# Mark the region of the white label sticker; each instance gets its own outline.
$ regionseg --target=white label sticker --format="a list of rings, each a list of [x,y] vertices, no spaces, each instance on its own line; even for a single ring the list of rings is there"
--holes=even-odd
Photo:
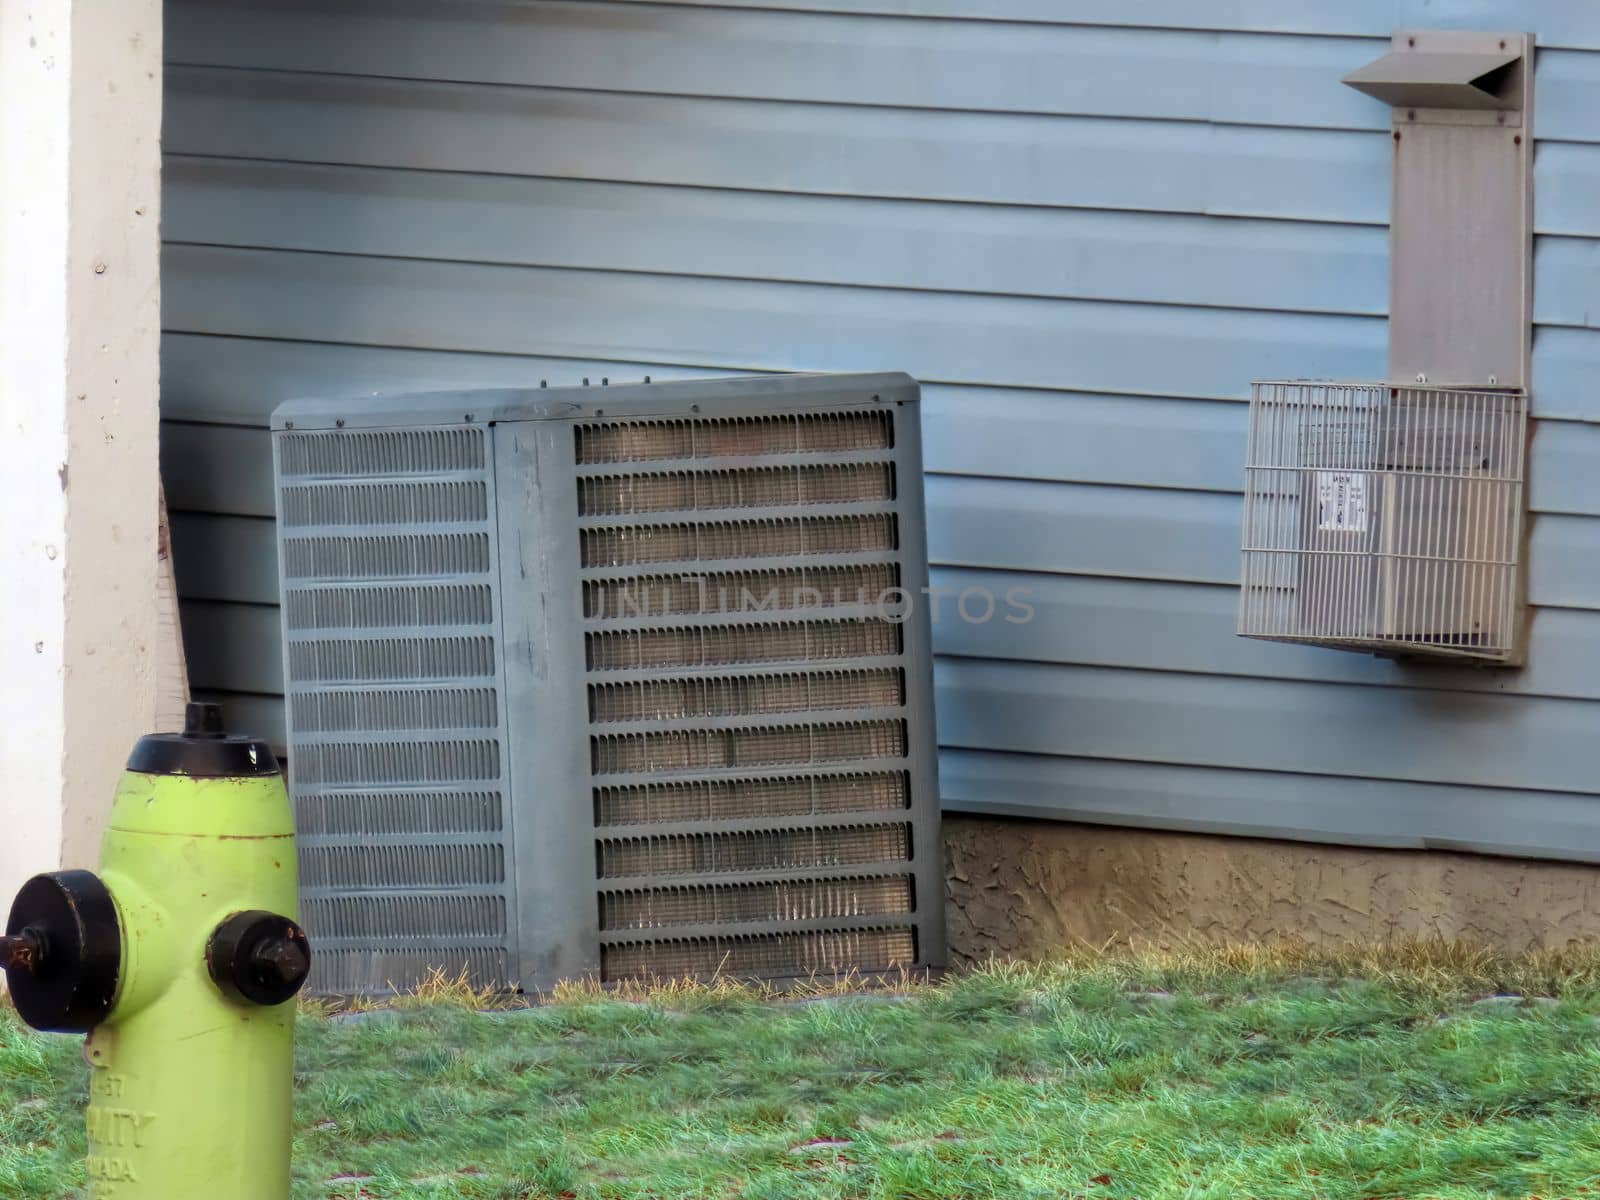
[[[1366,491],[1366,474],[1362,472],[1341,472],[1319,471],[1317,475],[1318,529],[1351,532],[1366,532],[1368,527]]]

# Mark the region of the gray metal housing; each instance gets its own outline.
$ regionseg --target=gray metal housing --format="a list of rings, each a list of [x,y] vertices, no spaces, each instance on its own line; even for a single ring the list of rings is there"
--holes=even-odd
[[[1408,28],[1394,33],[1391,53],[1344,78],[1346,83],[1392,105],[1392,153],[1388,381],[1529,389],[1533,306],[1533,34]]]
[[[564,978],[733,974],[773,977],[942,965],[945,952],[931,661],[917,384],[904,374],[777,376],[605,387],[444,392],[285,403],[273,415],[290,773],[300,824],[304,918],[319,947],[316,986],[323,992],[369,992],[463,969],[476,983],[542,989]]]

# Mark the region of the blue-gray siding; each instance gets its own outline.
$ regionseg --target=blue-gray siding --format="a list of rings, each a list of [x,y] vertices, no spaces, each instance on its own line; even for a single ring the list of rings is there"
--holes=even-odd
[[[1557,0],[763,0],[663,4],[621,0],[330,0],[320,3],[168,2],[164,309],[164,451],[193,681],[264,731],[282,730],[266,414],[286,396],[487,383],[677,377],[746,370],[908,370],[925,381],[930,549],[940,587],[1028,590],[1035,620],[968,625],[947,608],[935,628],[945,799],[950,808],[1397,845],[1439,845],[1600,860],[1600,386],[1600,6]],[[1516,673],[1402,666],[1352,654],[1241,641],[1233,636],[1246,392],[1252,376],[1380,376],[1385,356],[1388,109],[1337,84],[1406,23],[1537,31],[1536,274],[1529,667]]]

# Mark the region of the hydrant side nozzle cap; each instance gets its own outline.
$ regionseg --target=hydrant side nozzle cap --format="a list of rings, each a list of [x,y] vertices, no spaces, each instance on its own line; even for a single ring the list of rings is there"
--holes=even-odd
[[[24,1023],[44,1032],[84,1033],[103,1022],[112,1012],[121,972],[121,925],[111,893],[96,875],[79,869],[37,875],[24,884],[12,905],[5,933],[32,943],[22,961],[15,956],[7,977],[13,1002]]]
[[[287,1001],[299,992],[309,975],[312,953],[304,930],[291,918],[261,910],[248,910],[233,914],[214,930],[207,946],[206,957],[209,974],[221,992],[237,1002],[270,1007]]]
[[[224,727],[221,709],[217,704],[191,702],[186,707],[184,730],[180,733],[158,733],[147,735],[136,744],[127,762],[127,770],[147,774],[219,778],[270,775],[279,773],[279,765],[269,745],[260,739],[228,734]]]

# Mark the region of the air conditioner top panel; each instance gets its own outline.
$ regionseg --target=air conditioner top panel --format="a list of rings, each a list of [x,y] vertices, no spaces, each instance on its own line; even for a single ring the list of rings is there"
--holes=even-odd
[[[918,382],[901,372],[851,374],[831,373],[740,376],[715,379],[552,388],[486,388],[407,393],[374,393],[351,397],[288,400],[273,412],[272,429],[370,428],[451,425],[540,420],[637,419],[643,417],[749,415],[753,403],[774,411],[912,403],[918,399]]]

